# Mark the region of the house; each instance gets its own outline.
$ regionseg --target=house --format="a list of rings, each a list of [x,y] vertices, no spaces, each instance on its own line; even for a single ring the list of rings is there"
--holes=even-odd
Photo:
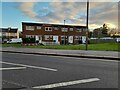
[[[86,26],[82,26],[66,25],[52,24],[36,23],[26,22],[22,22],[23,38],[35,38],[36,42],[38,42],[44,44],[54,44],[52,43],[57,44],[81,44],[83,39],[84,41],[86,37]]]
[[[3,42],[8,40],[12,38],[19,38],[19,35],[18,28],[13,28],[7,27],[9,28],[0,28],[0,37],[1,37]]]

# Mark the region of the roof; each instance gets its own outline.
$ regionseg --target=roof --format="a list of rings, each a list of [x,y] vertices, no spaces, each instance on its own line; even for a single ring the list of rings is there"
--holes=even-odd
[[[17,33],[18,29],[19,28],[0,28],[0,32],[6,32]]]
[[[56,24],[51,24],[43,23],[39,23],[27,22],[22,22],[22,24],[23,24],[34,26],[34,25],[38,26],[36,25],[41,26],[45,26],[43,25],[47,26],[51,26],[58,27],[62,26],[63,28],[63,26],[67,27],[71,27],[82,28],[86,28],[86,26],[82,26],[74,25],[68,25]]]

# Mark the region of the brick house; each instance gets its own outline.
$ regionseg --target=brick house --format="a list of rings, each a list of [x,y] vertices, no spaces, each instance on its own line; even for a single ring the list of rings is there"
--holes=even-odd
[[[86,26],[79,26],[67,25],[51,24],[36,23],[26,22],[22,22],[23,38],[33,38],[31,37],[36,38],[34,39],[40,43],[48,44],[52,43],[63,44],[81,44],[84,39],[85,41]]]
[[[0,28],[0,36],[4,42],[5,41],[6,41],[12,38],[19,38],[19,35],[18,28],[13,28],[7,27],[9,28]]]

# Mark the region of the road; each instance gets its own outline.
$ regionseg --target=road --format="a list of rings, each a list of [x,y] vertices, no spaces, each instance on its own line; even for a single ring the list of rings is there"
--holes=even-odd
[[[2,56],[2,64],[2,68],[0,68],[1,71],[2,69],[2,84],[3,88],[11,88],[28,90],[38,88],[38,90],[43,88],[67,88],[65,89],[72,88],[97,88],[118,88],[118,61],[107,60],[97,59],[82,58],[68,57],[53,56],[39,55],[22,54],[10,53],[3,53]]]

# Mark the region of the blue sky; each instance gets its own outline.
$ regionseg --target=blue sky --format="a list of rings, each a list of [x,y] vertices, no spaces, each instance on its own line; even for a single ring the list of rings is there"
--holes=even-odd
[[[58,2],[37,2],[34,0],[31,2],[2,2],[2,26],[0,27],[16,27],[21,31],[22,31],[22,27],[21,22],[24,21],[34,22],[47,23],[63,24],[64,19],[66,20],[66,24],[81,25],[85,25],[86,21],[86,3],[84,2],[60,2],[57,0]],[[92,30],[96,28],[100,27],[105,23],[111,28],[117,28],[118,26],[118,3],[116,2],[91,2],[90,5],[89,23],[89,28]]]

